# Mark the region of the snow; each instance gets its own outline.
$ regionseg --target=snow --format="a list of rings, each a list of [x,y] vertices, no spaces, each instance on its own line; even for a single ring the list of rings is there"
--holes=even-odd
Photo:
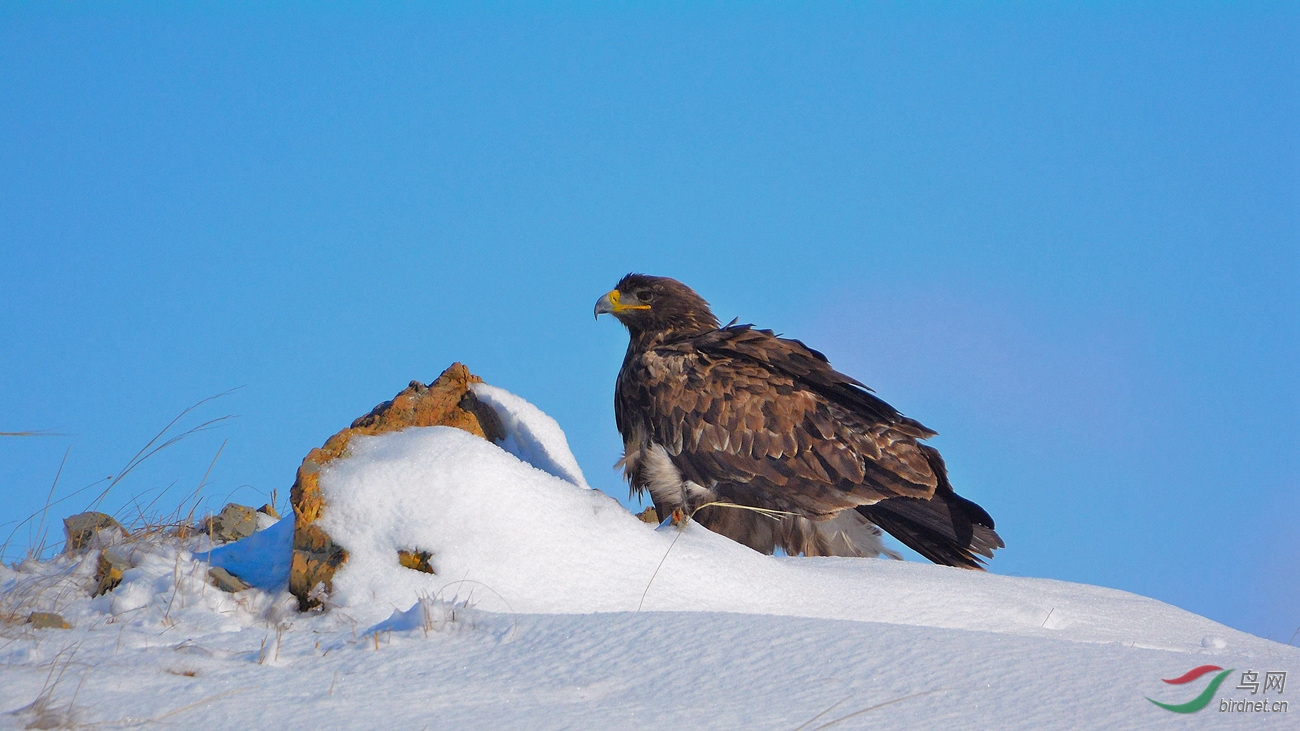
[[[1300,672],[1300,650],[1236,631],[1155,600],[1105,588],[886,560],[763,556],[699,527],[648,526],[607,496],[588,487],[558,424],[520,397],[482,384],[474,392],[497,411],[508,434],[500,447],[452,428],[435,427],[353,440],[349,456],[326,465],[319,482],[328,504],[323,525],[349,552],[325,611],[301,614],[285,591],[292,520],[282,520],[239,542],[215,548],[158,538],[113,546],[134,564],[115,591],[91,598],[97,552],[0,569],[0,718],[0,728],[174,724],[226,728],[320,725],[336,728],[899,728],[968,726],[994,728],[1111,727],[1284,726],[1290,714],[1169,713],[1145,699],[1185,702],[1200,690],[1161,683],[1199,665]],[[208,566],[221,566],[259,588],[228,595],[206,582]],[[32,611],[58,611],[74,628],[37,630],[18,621]],[[433,576],[400,567],[395,555],[400,548],[430,551]],[[1217,698],[1243,696],[1226,682]]]
[[[274,522],[243,540],[215,547],[209,551],[194,554],[194,558],[213,567],[225,568],[241,578],[246,584],[266,591],[273,592],[285,589],[288,582],[293,535],[293,521],[284,519]],[[259,519],[270,517],[259,513]]]
[[[505,390],[485,384],[476,384],[471,387],[478,399],[493,408],[502,422],[506,435],[499,446],[522,461],[556,477],[582,487],[588,487],[577,462],[570,450],[564,432],[555,420],[527,401]]]

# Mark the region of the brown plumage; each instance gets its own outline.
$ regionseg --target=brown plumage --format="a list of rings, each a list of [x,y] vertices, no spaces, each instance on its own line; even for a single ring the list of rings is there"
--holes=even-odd
[[[935,563],[976,569],[1003,544],[985,510],[953,493],[942,458],[935,449],[920,442],[936,433],[897,411],[856,380],[833,369],[823,355],[800,342],[743,324],[721,327],[704,299],[677,280],[629,273],[596,304],[596,314],[611,313],[627,327],[631,340],[616,383],[615,417],[625,445],[622,464],[633,491],[649,491],[660,516],[681,509],[712,530],[769,554],[778,546],[793,555],[897,555],[880,546],[878,526]],[[752,511],[701,505],[718,501],[784,512],[777,517]]]

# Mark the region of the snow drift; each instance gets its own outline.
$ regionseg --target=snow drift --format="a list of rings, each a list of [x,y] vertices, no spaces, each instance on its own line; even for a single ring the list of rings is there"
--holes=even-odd
[[[198,545],[158,543],[134,546],[134,565],[113,593],[92,599],[86,590],[94,554],[0,569],[0,596],[10,617],[25,611],[58,611],[73,624],[73,630],[38,630],[7,623],[0,651],[0,726],[134,723],[166,719],[223,728],[321,723],[335,727],[799,727],[1068,726],[1175,727],[1191,722],[1145,700],[1177,696],[1159,682],[1199,665],[1300,671],[1300,651],[1228,628],[1158,601],[1109,589],[885,559],[767,557],[701,528],[645,525],[611,498],[588,487],[558,425],[524,399],[482,384],[474,392],[497,411],[508,435],[499,446],[453,428],[432,427],[352,440],[350,456],[327,464],[319,479],[329,507],[321,520],[350,557],[335,576],[329,611],[298,614],[284,588],[291,521],[283,521],[242,541],[209,551]],[[259,588],[227,595],[205,582],[208,564],[224,566]],[[395,552],[414,548],[431,552],[432,575],[401,567]],[[1266,723],[1264,717],[1232,716],[1235,723]]]
[[[1016,578],[919,563],[843,558],[776,557],[763,555],[698,526],[651,528],[605,494],[588,488],[557,424],[520,398],[489,386],[478,386],[475,393],[498,410],[507,429],[507,451],[455,428],[434,427],[354,440],[350,457],[327,466],[320,482],[330,508],[323,519],[327,531],[350,550],[350,559],[336,576],[334,602],[363,616],[411,607],[419,596],[473,595],[481,609],[532,613],[573,613],[635,611],[710,611],[866,621],[997,632],[1095,642],[1117,642],[1179,650],[1252,643],[1255,638],[1168,605],[1124,592],[1047,580]],[[434,577],[399,566],[396,551],[414,546],[431,552]]]

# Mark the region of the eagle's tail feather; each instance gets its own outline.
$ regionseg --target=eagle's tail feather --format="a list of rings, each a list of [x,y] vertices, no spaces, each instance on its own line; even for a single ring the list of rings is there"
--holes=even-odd
[[[938,493],[930,500],[904,497],[892,498],[870,505],[858,506],[857,512],[926,558],[936,563],[972,569],[983,569],[981,557],[992,558],[994,549],[1003,547],[1004,543],[994,529],[992,520],[980,506],[951,492]]]
[[[871,505],[857,506],[857,512],[929,560],[941,564],[979,570],[984,569],[981,557],[992,558],[994,550],[1005,545],[994,529],[994,521],[981,506],[956,494],[948,481],[946,467],[938,451],[927,445],[920,445],[939,481],[932,499],[902,497],[890,498]]]

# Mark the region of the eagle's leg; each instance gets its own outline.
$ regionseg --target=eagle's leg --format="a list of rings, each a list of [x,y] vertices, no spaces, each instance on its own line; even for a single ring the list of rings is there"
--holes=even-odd
[[[678,505],[673,510],[671,516],[673,525],[681,527],[694,516],[695,512],[699,510],[701,506],[695,504],[705,502],[702,496],[693,494],[692,483],[688,480],[682,479],[680,484]]]
[[[678,499],[672,508],[668,518],[673,526],[683,528],[685,524],[691,517],[693,512],[690,508],[690,501],[685,481],[683,480],[678,490]]]

